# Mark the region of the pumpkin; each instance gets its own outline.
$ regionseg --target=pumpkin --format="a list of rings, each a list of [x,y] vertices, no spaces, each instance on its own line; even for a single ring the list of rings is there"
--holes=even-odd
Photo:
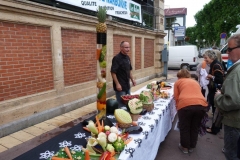
[[[116,100],[112,98],[111,98],[107,100],[106,103],[106,109],[107,113],[112,113],[113,114],[115,109],[118,109],[118,104],[117,100]]]

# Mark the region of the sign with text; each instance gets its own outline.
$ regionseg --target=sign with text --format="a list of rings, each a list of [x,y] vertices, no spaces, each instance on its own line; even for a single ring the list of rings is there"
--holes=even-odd
[[[140,23],[142,23],[141,9],[141,5],[130,0],[55,0],[57,1],[80,7],[86,9],[94,11],[97,11],[99,5],[100,6],[105,6],[107,10],[107,15],[111,15],[117,17],[129,20],[136,21]]]
[[[185,37],[185,26],[175,26],[174,29],[174,36],[177,37]]]

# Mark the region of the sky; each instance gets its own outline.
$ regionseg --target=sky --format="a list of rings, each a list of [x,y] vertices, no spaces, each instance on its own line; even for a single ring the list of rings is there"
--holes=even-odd
[[[165,0],[164,3],[164,5],[165,9],[170,8],[187,8],[186,25],[186,27],[193,27],[196,23],[194,17],[195,14],[202,9],[203,9],[204,5],[210,2],[212,0]]]

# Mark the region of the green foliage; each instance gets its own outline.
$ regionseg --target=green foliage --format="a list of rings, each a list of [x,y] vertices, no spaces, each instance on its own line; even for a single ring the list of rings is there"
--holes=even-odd
[[[193,27],[188,27],[186,30],[186,36],[190,37],[189,43],[195,44],[200,47],[204,44],[201,42],[204,38],[206,40],[205,44],[209,47],[215,45],[219,46],[220,42],[220,34],[224,32],[227,33],[227,37],[230,37],[232,33],[236,31],[236,25],[240,24],[240,0],[211,0],[208,4],[204,5],[204,8],[196,13],[194,17],[197,24]],[[198,43],[195,42],[196,39],[199,39]]]
[[[100,23],[104,23],[106,19],[107,13],[106,7],[104,6],[98,6],[97,13],[98,20]]]

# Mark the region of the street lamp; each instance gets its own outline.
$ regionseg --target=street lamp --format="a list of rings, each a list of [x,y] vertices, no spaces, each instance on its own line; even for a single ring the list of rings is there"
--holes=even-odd
[[[197,47],[198,50],[198,39],[195,40]]]
[[[202,42],[203,40],[203,47],[205,47],[205,41],[207,40],[203,39]]]

